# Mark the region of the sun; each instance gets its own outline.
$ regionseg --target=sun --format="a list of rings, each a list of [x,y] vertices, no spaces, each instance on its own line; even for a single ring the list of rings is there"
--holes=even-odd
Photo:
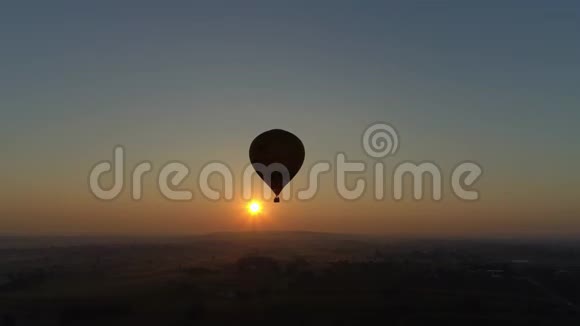
[[[262,210],[262,205],[257,201],[251,201],[247,206],[248,211],[251,215],[255,215],[259,214]]]

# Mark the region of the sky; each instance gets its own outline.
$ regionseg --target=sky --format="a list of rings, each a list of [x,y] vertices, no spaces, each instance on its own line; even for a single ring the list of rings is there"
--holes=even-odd
[[[289,230],[431,236],[576,236],[580,234],[579,182],[580,114],[580,4],[570,1],[489,1],[477,3],[461,1],[294,1],[290,2],[266,1],[101,1],[89,3],[76,1],[20,1],[1,4],[0,19],[0,234],[195,234],[218,231]],[[297,189],[308,184],[308,167],[320,161],[333,162],[338,152],[352,160],[363,161],[370,167],[381,161],[390,174],[396,165],[404,161],[437,163],[443,173],[444,191],[442,201],[387,198],[375,201],[371,192],[352,202],[338,196],[332,171],[320,177],[320,191],[309,201],[290,200],[276,205],[266,201],[260,218],[249,218],[238,187],[243,169],[248,165],[248,146],[259,133],[276,127],[293,132],[303,141],[306,151],[304,166],[292,183]],[[138,162],[151,161],[154,170],[144,177],[143,199],[132,201],[128,185],[114,201],[99,200],[89,191],[88,176],[95,163],[111,159],[116,144],[125,148],[127,176]],[[205,164],[218,161],[227,164],[234,172],[237,187],[233,200],[210,201],[201,195],[196,179]],[[385,121],[397,129],[401,145],[397,153],[382,160],[367,156],[360,139],[368,125]],[[194,191],[193,201],[177,202],[165,199],[156,187],[156,177],[164,163],[182,161],[192,172],[179,187]],[[454,197],[449,188],[451,170],[462,161],[476,161],[485,171],[474,186],[481,199],[469,203]]]

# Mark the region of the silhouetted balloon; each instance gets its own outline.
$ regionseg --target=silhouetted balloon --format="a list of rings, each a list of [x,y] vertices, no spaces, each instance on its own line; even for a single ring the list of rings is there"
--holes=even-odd
[[[303,144],[299,138],[292,133],[279,129],[274,129],[265,132],[257,136],[251,143],[249,152],[250,160],[257,173],[272,190],[276,196],[273,202],[279,202],[279,195],[283,189],[297,173],[301,167],[303,163],[305,155],[305,150]]]

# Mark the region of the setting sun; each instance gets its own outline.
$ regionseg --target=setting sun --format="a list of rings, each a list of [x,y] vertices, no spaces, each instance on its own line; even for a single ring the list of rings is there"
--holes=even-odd
[[[250,214],[255,215],[256,215],[261,212],[262,208],[262,207],[260,203],[256,201],[253,201],[249,203],[247,207]]]

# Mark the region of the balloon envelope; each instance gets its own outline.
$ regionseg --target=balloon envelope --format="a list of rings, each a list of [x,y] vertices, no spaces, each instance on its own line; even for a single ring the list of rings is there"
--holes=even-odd
[[[279,201],[278,196],[286,185],[297,174],[303,163],[305,155],[305,150],[302,141],[295,135],[287,131],[279,129],[274,129],[265,132],[257,136],[251,143],[249,152],[250,160],[257,173],[272,190],[276,194],[275,202]]]

